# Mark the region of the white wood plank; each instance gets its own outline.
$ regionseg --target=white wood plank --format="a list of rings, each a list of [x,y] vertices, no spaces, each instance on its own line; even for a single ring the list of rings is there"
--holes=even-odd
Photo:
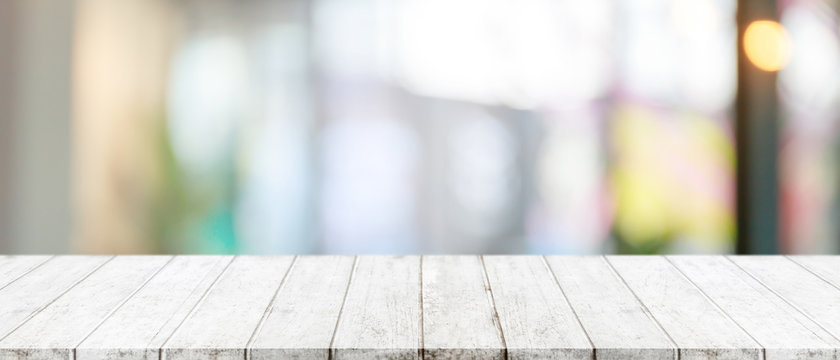
[[[6,286],[32,270],[43,264],[51,258],[51,256],[0,256],[0,289]]]
[[[365,256],[358,259],[346,296],[334,337],[332,349],[334,359],[364,359],[377,358],[400,359],[416,359],[419,355],[421,340],[420,271],[420,256]]]
[[[165,359],[244,359],[246,346],[264,315],[272,299],[277,292],[293,260],[292,256],[240,256],[235,258],[210,291],[168,341],[164,344],[162,354]]]
[[[662,257],[618,256],[610,256],[606,259],[613,265],[617,272],[652,315],[678,346],[681,359],[760,359],[762,354],[760,346],[704,296],[701,292],[683,277],[674,266]]]
[[[542,257],[532,256],[484,256],[483,260],[507,349],[508,359],[591,359],[594,355],[592,346],[568,302]]]
[[[111,257],[103,256],[59,256],[28,273],[23,277],[0,290],[0,340],[6,337],[11,331],[19,326],[81,280],[111,259]]]
[[[788,258],[820,277],[837,288],[840,288],[840,256],[832,255],[798,255],[794,256],[788,256]]]
[[[121,256],[110,261],[93,273],[47,307],[38,313],[0,342],[0,359],[28,359],[67,358],[73,356],[73,349],[104,320],[170,260],[170,256]]]
[[[483,266],[478,256],[425,256],[422,263],[423,297],[423,327],[424,357],[428,359],[505,359],[505,348],[503,336],[499,328],[492,302],[492,295],[487,286]]]
[[[767,359],[840,359],[840,257],[545,257],[479,257],[475,256],[383,257],[299,257],[238,257],[175,257],[97,257],[58,256],[47,261],[47,257],[21,257],[11,266],[8,257],[0,257],[0,297],[0,359],[113,359],[208,358],[234,359],[305,358],[332,358],[592,358],[590,339],[598,359],[674,359],[674,342],[679,348],[680,359],[758,359],[763,346]]]
[[[614,360],[675,359],[677,354],[675,346],[668,338],[621,280],[610,267],[602,256],[549,256],[546,260],[556,276],[559,283],[594,345],[597,358]]]
[[[801,266],[786,258],[777,256],[733,256],[729,259],[788,302],[824,328],[836,338],[840,338],[840,295],[840,291]]]
[[[80,344],[76,350],[76,360],[99,359],[139,359],[158,360],[160,348],[208,289],[232,260],[232,256],[178,256],[168,264],[154,277]]]
[[[354,264],[354,256],[306,256],[299,257],[290,272],[285,283],[271,307],[270,311],[249,348],[250,359],[328,359],[331,342]]]
[[[837,357],[836,349],[840,347],[840,342],[813,322],[722,256],[672,256],[667,258],[716,304],[760,344],[765,350],[765,359],[771,360],[802,359],[833,359]]]

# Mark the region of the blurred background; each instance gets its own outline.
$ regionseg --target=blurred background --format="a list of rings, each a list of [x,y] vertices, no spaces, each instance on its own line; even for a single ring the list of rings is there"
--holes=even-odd
[[[835,253],[840,251],[840,31],[835,0],[187,0],[0,0],[0,252],[9,253],[640,253]]]

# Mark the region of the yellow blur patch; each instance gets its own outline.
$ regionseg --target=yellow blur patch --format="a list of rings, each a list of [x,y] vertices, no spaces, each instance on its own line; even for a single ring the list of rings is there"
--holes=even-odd
[[[757,67],[762,70],[770,72],[777,71],[783,68],[787,64],[790,54],[790,43],[788,35],[783,26],[777,22],[768,20],[759,20],[750,23],[745,32],[743,42],[744,50],[748,59]]]

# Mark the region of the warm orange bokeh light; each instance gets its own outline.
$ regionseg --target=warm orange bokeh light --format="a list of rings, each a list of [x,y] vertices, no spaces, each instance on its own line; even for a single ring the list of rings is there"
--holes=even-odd
[[[768,20],[759,20],[751,23],[747,28],[744,35],[744,50],[749,60],[758,68],[767,71],[777,71],[783,68],[787,64],[790,53],[790,42],[786,31],[782,25],[777,22]]]

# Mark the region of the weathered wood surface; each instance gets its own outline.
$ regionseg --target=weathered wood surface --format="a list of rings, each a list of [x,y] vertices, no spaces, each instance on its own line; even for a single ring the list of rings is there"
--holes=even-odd
[[[263,257],[250,256],[235,258],[192,311],[164,344],[162,354],[167,359],[189,359],[202,358],[225,359],[245,359],[247,346],[268,311],[268,307],[278,292],[293,261],[293,257]]]
[[[765,349],[766,360],[776,359],[780,360],[807,357],[825,359],[833,359],[836,355],[835,349],[840,348],[840,342],[797,310],[787,305],[784,301],[725,258],[706,256],[677,256],[668,259],[714,303]]]
[[[26,322],[39,311],[46,307],[65,292],[69,290],[105,263],[112,259],[108,257],[76,257],[62,256],[51,260],[47,263],[29,272],[23,277],[11,276],[2,280],[6,284],[0,292],[0,339],[7,337],[12,331]]]
[[[495,301],[492,294],[479,256],[425,256],[422,265],[423,285],[423,343],[425,357],[431,359],[479,358],[486,359],[505,359],[505,341],[494,306]]]
[[[76,350],[76,359],[159,359],[159,350],[166,339],[170,337],[201,297],[231,262],[232,257],[198,256],[175,257],[172,261],[120,308],[108,318],[80,344]]]
[[[840,256],[757,257],[723,256],[357,256],[54,256],[0,256],[0,359],[471,359],[840,359]]]
[[[49,256],[0,256],[0,290],[2,288],[40,266],[52,258]]]
[[[545,258],[570,302],[593,344],[598,359],[639,359],[676,359],[676,347],[617,275],[607,264],[603,257],[583,256],[553,256]]]
[[[711,302],[670,263],[664,257],[610,256],[606,258],[636,296],[679,348],[679,359],[703,359],[714,358],[761,359],[761,347],[726,314],[722,312]]]
[[[397,359],[410,359],[418,357],[421,346],[420,256],[393,257],[367,256],[359,258],[352,272],[350,281],[336,325],[331,347],[334,359],[366,359],[374,357]]]
[[[255,337],[249,349],[251,359],[306,358],[328,358],[330,346],[338,318],[356,258],[347,256],[334,257],[300,257],[290,272],[287,282],[272,304],[267,317]]]
[[[57,357],[62,358],[70,358],[78,345],[105,320],[161,269],[172,258],[161,256],[148,257],[140,256],[116,257],[104,265],[29,319],[0,342],[0,357],[45,358]]]
[[[560,287],[556,283],[553,275],[543,258],[531,256],[487,256],[483,258],[490,290],[504,337],[509,359],[578,359],[591,357],[594,353],[593,347]]]
[[[837,338],[840,333],[840,290],[793,260],[788,258],[765,256],[761,257],[730,257],[733,262],[779,297],[784,299],[788,305],[794,308]]]

